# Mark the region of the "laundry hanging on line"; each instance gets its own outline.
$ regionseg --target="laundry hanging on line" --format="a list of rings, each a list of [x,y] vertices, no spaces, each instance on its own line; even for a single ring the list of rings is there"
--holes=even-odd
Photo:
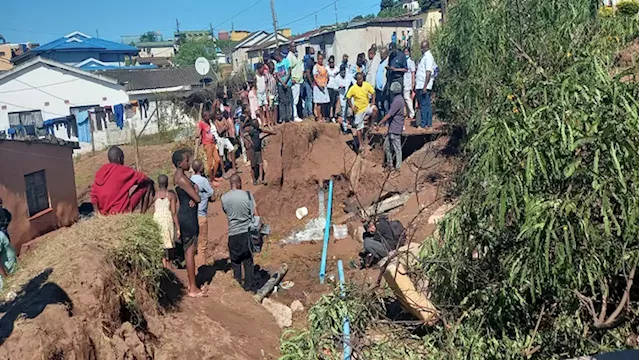
[[[91,132],[89,120],[89,114],[87,110],[78,112],[77,116],[78,132],[78,141],[87,143],[91,142]]]
[[[113,106],[113,111],[116,124],[117,125],[119,129],[123,129],[124,125],[124,108],[123,104],[118,104]]]

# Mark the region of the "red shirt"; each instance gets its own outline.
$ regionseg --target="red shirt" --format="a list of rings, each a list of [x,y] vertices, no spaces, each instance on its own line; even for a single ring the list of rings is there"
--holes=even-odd
[[[139,185],[150,180],[147,176],[127,166],[109,163],[102,166],[96,174],[94,182],[91,188],[91,202],[98,205],[99,211],[104,215],[117,214],[131,211],[132,200],[129,193],[130,189],[135,185]]]
[[[215,143],[213,135],[211,133],[211,125],[206,123],[206,122],[201,120],[198,124],[198,128],[200,132],[201,140],[201,141],[203,145],[208,144],[213,144]]]

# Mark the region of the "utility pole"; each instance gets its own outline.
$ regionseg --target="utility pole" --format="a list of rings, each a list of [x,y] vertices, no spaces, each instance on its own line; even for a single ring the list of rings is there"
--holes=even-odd
[[[180,24],[178,19],[176,17],[176,32],[180,33],[178,32],[180,32],[179,26]]]
[[[447,9],[447,0],[442,0],[441,3],[441,8],[442,24],[446,23],[445,22]]]
[[[338,24],[338,16],[337,5],[337,1],[334,2],[334,7],[335,15],[336,27]]]
[[[99,29],[96,29],[96,38],[99,38]]]
[[[314,17],[315,17],[315,29],[319,28],[318,27],[317,12]]]
[[[277,51],[279,47],[278,31],[277,22],[277,18],[275,10],[274,0],[270,0],[270,4],[272,15],[273,24],[274,30],[274,36],[275,40],[276,50]]]
[[[212,39],[215,39],[214,34],[214,30],[211,23],[209,23],[210,34],[211,34]]]

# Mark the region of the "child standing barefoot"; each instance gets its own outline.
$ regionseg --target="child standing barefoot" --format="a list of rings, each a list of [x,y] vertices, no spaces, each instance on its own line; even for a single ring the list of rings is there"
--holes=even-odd
[[[160,225],[161,234],[165,251],[165,255],[163,259],[163,266],[168,269],[171,268],[171,262],[175,257],[174,245],[175,239],[180,236],[180,229],[177,216],[176,205],[177,200],[175,193],[168,190],[168,175],[161,174],[158,178],[158,184],[159,188],[156,193],[154,219]]]

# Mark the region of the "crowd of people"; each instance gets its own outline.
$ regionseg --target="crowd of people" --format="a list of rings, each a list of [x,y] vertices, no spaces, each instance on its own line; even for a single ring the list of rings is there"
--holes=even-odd
[[[339,64],[333,54],[326,59],[325,54],[315,52],[314,48],[308,48],[308,54],[296,54],[296,46],[292,43],[271,55],[264,63],[257,64],[255,78],[250,78],[242,97],[249,108],[251,117],[271,129],[276,123],[299,122],[312,115],[318,122],[338,122],[345,133],[351,128],[354,138],[354,150],[362,151],[362,135],[365,129],[388,123],[390,130],[387,151],[395,155],[397,151],[398,126],[391,126],[406,118],[416,120],[416,109],[420,108],[420,122],[415,125],[423,128],[432,126],[431,92],[438,68],[429,49],[429,43],[426,39],[421,44],[422,57],[417,64],[411,57],[410,40],[399,39],[380,49],[374,43],[367,52],[358,54],[355,63],[350,63],[348,55],[344,54]],[[398,165],[390,162],[389,167],[397,169]],[[402,103],[394,99],[399,95]],[[391,117],[384,117],[392,111]]]
[[[222,208],[228,219],[228,245],[231,265],[235,278],[249,291],[253,281],[253,254],[259,246],[260,222],[255,200],[250,192],[242,190],[241,171],[236,162],[237,155],[250,164],[253,185],[265,184],[265,172],[262,156],[265,137],[276,134],[272,130],[277,123],[298,122],[311,115],[319,122],[337,122],[345,133],[351,129],[354,139],[354,151],[362,151],[366,131],[383,125],[388,128],[384,143],[388,170],[398,171],[402,161],[401,138],[406,118],[415,119],[416,107],[420,108],[420,122],[415,126],[432,127],[431,93],[438,70],[426,40],[421,43],[422,56],[417,65],[411,58],[410,41],[403,36],[401,40],[393,41],[386,47],[379,49],[373,44],[366,53],[359,53],[354,64],[350,63],[348,55],[343,55],[339,64],[333,54],[327,58],[312,48],[303,56],[296,54],[296,47],[292,44],[257,66],[255,77],[248,80],[246,88],[240,92],[233,111],[229,103],[233,95],[221,94],[202,113],[196,128],[196,136],[204,151],[206,162],[196,158],[187,150],[177,150],[172,154],[174,190],[169,187],[169,175],[159,175],[156,183],[143,173],[124,165],[124,153],[118,146],[111,147],[107,154],[109,162],[97,171],[91,190],[91,202],[96,215],[103,216],[139,210],[144,213],[153,205],[154,218],[159,225],[165,251],[163,265],[170,269],[179,255],[184,258],[188,279],[188,295],[194,297],[205,295],[196,284],[195,255],[206,242],[208,234],[207,214],[209,205],[226,169],[231,190],[221,197]],[[386,242],[397,244],[395,224],[370,222],[366,229],[379,234],[368,236],[365,242],[365,252],[378,258],[393,250]],[[8,226],[12,215],[3,206],[0,198],[0,280],[15,270],[16,256],[9,240]],[[387,230],[375,232],[376,227]]]

